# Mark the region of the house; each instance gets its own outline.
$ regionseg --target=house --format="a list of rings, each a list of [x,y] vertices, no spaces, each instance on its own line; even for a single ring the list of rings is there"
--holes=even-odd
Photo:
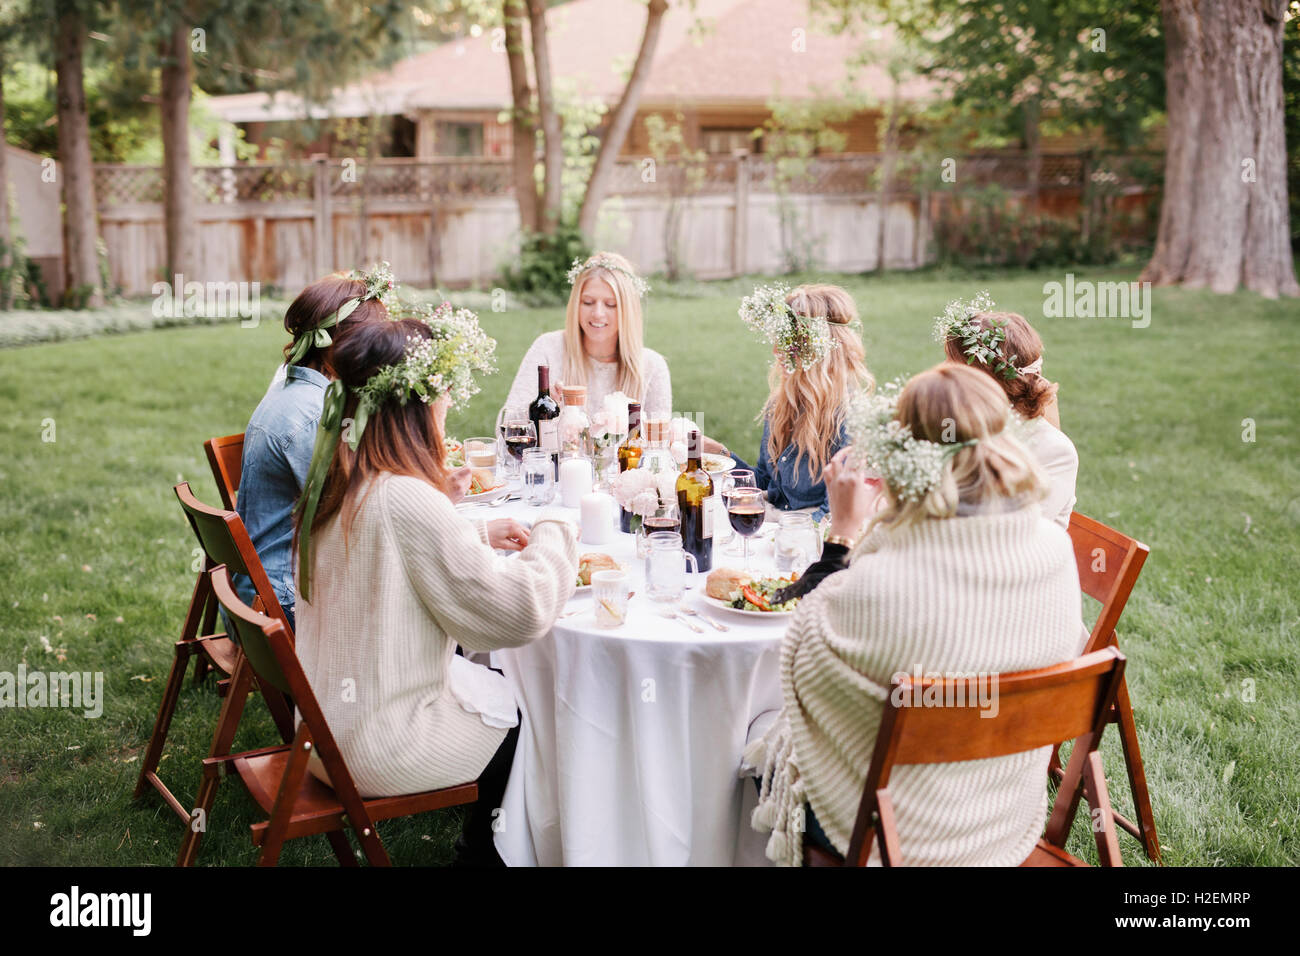
[[[694,6],[675,0],[664,19],[652,69],[622,153],[631,156],[645,155],[650,145],[645,120],[655,112],[680,125],[685,146],[714,155],[764,151],[764,137],[753,135],[772,118],[772,101],[811,103],[832,101],[842,105],[839,115],[825,125],[842,133],[842,152],[876,152],[879,108],[895,91],[883,65],[854,66],[864,50],[884,53],[889,40],[886,29],[866,35],[835,34],[827,22],[811,17],[807,0],[696,0]],[[337,92],[328,106],[306,109],[297,96],[256,93],[211,98],[208,105],[221,118],[243,127],[249,142],[265,143],[287,124],[309,117],[385,117],[383,156],[508,158],[512,153],[510,81],[501,28],[497,27],[408,58]],[[585,102],[598,101],[611,109],[617,102],[639,46],[646,16],[644,0],[573,0],[547,10],[548,38],[557,95]],[[897,91],[903,99],[923,99],[931,94],[928,82],[912,79]],[[338,144],[323,139],[308,150],[339,154]]]

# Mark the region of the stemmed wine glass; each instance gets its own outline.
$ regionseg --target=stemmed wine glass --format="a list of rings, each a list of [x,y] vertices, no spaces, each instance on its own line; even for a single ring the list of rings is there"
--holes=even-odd
[[[756,481],[753,471],[746,469],[732,469],[722,480],[722,491],[724,499],[728,491],[734,488],[756,488]],[[744,553],[736,535],[732,534],[729,538],[724,553],[730,556],[738,556]]]
[[[525,451],[536,446],[537,442],[536,428],[532,421],[526,418],[507,418],[502,425],[502,434],[506,452],[505,465],[508,476],[512,478],[518,477],[520,464]]]
[[[763,492],[756,488],[748,487],[734,487],[723,492],[731,527],[742,539],[743,569],[749,569],[748,539],[759,531],[765,521],[766,505]]]

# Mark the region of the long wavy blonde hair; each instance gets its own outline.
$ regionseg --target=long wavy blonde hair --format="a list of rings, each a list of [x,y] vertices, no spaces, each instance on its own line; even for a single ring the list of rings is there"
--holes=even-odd
[[[635,400],[644,400],[643,348],[644,342],[641,298],[630,279],[636,272],[629,261],[617,253],[599,252],[592,255],[612,263],[616,268],[593,266],[580,273],[574,281],[566,310],[564,384],[569,385],[587,385],[586,358],[579,319],[580,301],[584,285],[593,277],[607,282],[614,291],[617,308],[618,332],[616,388]]]
[[[869,526],[902,527],[928,518],[943,519],[955,516],[959,504],[980,505],[998,498],[1036,500],[1047,492],[1047,479],[1030,451],[1007,429],[1011,409],[1005,393],[990,376],[965,365],[947,362],[914,376],[901,391],[897,405],[897,420],[910,429],[915,438],[946,444],[976,442],[960,448],[944,462],[942,479],[921,501],[904,501],[885,483],[886,504]]]
[[[798,315],[826,317],[836,346],[823,361],[810,368],[787,372],[781,359],[774,360],[769,373],[769,396],[758,418],[770,417],[768,453],[774,463],[789,446],[796,449],[795,468],[803,460],[813,481],[820,478],[832,442],[842,426],[848,398],[863,388],[869,392],[874,388],[874,379],[864,363],[865,351],[859,336],[850,325],[858,319],[857,307],[848,292],[836,285],[809,284],[796,287],[787,297],[786,302]]]

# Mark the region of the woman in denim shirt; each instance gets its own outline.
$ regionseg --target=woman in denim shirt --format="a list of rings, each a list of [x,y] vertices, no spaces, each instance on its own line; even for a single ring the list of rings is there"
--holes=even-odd
[[[333,346],[365,322],[387,319],[387,310],[378,297],[381,291],[374,281],[330,275],[305,287],[285,312],[284,327],[294,339],[284,350],[286,361],[283,377],[277,374],[250,419],[244,435],[241,478],[236,507],[290,623],[294,623],[295,598],[292,551],[293,532],[292,513],[305,482],[312,455],[326,387],[334,375],[329,361]],[[243,599],[250,603],[255,596],[251,580],[236,574],[234,584]],[[341,308],[354,299],[358,302],[340,322],[337,317]]]
[[[757,486],[765,491],[770,507],[782,511],[808,510],[817,522],[829,511],[822,469],[845,444],[844,418],[846,402],[862,388],[872,389],[874,381],[864,362],[864,348],[854,327],[859,319],[853,299],[844,289],[834,285],[814,284],[797,287],[786,296],[786,304],[796,316],[825,318],[833,347],[818,357],[773,344],[774,360],[769,373],[770,392],[761,414],[764,424],[757,463],[753,468]],[[741,468],[752,467],[712,439],[705,439],[704,451],[735,456]]]

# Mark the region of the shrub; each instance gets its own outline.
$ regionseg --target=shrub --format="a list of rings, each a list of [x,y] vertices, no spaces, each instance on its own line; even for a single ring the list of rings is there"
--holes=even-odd
[[[518,294],[523,301],[529,304],[553,304],[567,299],[568,291],[567,274],[575,258],[586,260],[591,251],[589,244],[575,226],[561,226],[554,234],[534,233],[524,235],[517,257],[502,266],[503,285],[509,290]]]

